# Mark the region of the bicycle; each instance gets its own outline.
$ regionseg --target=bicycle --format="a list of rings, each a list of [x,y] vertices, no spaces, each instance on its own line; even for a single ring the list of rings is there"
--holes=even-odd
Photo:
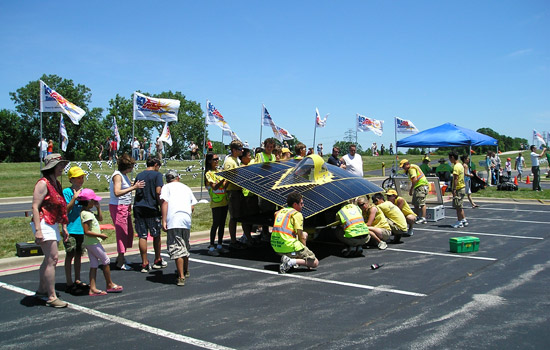
[[[396,169],[395,166],[392,166],[390,176],[383,181],[381,186],[386,192],[390,189],[392,189],[396,190],[396,183],[399,182],[401,189],[406,189],[404,188],[403,187],[403,182],[398,181],[400,179],[409,179],[403,174],[398,174]],[[405,185],[406,188],[409,185]]]

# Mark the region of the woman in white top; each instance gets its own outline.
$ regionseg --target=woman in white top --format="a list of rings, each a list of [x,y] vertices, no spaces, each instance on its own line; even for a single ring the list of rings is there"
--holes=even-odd
[[[118,254],[116,262],[116,266],[123,270],[130,270],[132,269],[125,261],[124,255],[127,249],[132,247],[134,234],[131,215],[132,191],[145,187],[145,181],[137,181],[133,186],[127,176],[133,169],[135,162],[128,154],[123,154],[118,160],[118,170],[113,173],[110,182],[110,196],[109,209],[113,223],[115,227],[117,244],[117,250]]]

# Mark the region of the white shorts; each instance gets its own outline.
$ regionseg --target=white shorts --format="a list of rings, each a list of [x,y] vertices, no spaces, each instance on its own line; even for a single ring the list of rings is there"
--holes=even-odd
[[[43,219],[40,221],[41,227],[41,229],[43,237],[43,241],[49,241],[53,240],[60,241],[61,239],[59,228],[59,224],[56,224],[58,223],[52,225],[48,224]],[[33,221],[31,221],[30,226],[31,224],[32,231],[35,236],[36,236],[36,231],[35,226]]]

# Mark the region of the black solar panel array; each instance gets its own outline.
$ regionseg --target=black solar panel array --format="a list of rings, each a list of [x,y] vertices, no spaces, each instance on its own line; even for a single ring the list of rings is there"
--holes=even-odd
[[[291,192],[296,191],[302,194],[304,198],[304,206],[302,213],[306,218],[355,197],[372,193],[384,191],[379,187],[363,178],[350,175],[346,170],[327,164],[328,169],[334,176],[331,182],[319,185],[315,184],[303,185],[281,188],[273,188],[275,184],[288,169],[294,168],[298,161],[290,159],[290,161],[255,164],[217,173],[222,177],[235,184],[248,190],[257,195],[282,207],[286,205],[286,198]]]

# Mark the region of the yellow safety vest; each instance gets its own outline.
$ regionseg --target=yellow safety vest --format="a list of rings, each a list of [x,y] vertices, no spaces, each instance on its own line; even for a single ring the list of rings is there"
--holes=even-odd
[[[275,252],[280,253],[289,253],[299,251],[304,249],[304,245],[297,239],[294,231],[294,227],[290,220],[293,215],[298,212],[292,208],[283,208],[276,213],[275,220],[271,237],[271,245]]]
[[[419,187],[420,186],[428,186],[429,184],[424,174],[420,168],[420,167],[415,164],[410,164],[410,167],[416,170],[418,175],[417,178],[417,182],[415,186],[415,188]],[[409,176],[409,178],[411,178],[410,174],[408,174]]]
[[[339,210],[337,214],[338,214],[343,225],[344,231],[344,237],[350,238],[365,235],[369,233],[368,227],[366,225],[363,218],[362,213],[359,207],[353,204],[347,204]]]

